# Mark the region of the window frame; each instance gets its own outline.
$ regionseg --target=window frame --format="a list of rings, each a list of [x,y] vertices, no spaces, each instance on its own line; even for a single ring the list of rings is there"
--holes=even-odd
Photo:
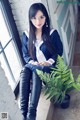
[[[14,39],[15,44],[17,47],[20,58],[22,65],[26,64],[25,63],[22,55],[21,44],[20,36],[19,35],[16,24],[15,23],[15,22],[12,12],[10,4],[8,0],[0,0],[1,5],[3,10],[3,15],[5,15],[4,19],[5,17],[5,21],[8,29],[10,32],[8,32],[12,34],[11,35]],[[19,81],[18,81],[13,91],[14,91],[15,96],[16,98],[19,92]]]

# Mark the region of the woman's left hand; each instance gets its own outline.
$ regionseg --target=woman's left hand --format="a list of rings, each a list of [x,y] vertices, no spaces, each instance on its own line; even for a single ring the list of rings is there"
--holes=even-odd
[[[47,62],[40,62],[39,65],[44,66],[50,66],[51,64],[50,63],[46,61]]]

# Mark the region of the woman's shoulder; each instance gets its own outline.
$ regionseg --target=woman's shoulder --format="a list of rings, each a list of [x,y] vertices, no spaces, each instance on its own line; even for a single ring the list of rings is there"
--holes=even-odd
[[[59,38],[60,38],[60,36],[57,30],[55,29],[51,29],[50,33],[50,37],[52,38],[56,38],[54,39]]]
[[[29,38],[29,34],[28,30],[25,30],[23,33],[23,35],[27,37],[28,38]]]
[[[50,36],[52,36],[54,34],[58,33],[56,29],[52,28],[50,31]]]
[[[22,41],[25,45],[28,41],[29,36],[27,32],[28,31],[24,31],[22,35]]]

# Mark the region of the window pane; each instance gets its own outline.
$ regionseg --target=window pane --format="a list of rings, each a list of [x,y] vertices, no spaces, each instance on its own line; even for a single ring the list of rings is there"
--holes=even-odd
[[[14,41],[11,41],[7,47],[6,46],[5,53],[7,58],[10,66],[13,74],[16,81],[19,79],[19,75],[21,70],[21,65],[17,54],[18,54],[14,44]]]
[[[5,74],[9,81],[9,85],[10,84],[12,89],[14,89],[17,82],[18,82],[21,69],[22,69],[22,65],[21,60],[19,54],[19,52],[17,46],[15,42],[12,38],[12,34],[9,30],[8,32],[9,29],[8,28],[9,26],[6,18],[5,13],[4,14],[1,8],[0,11],[0,51],[2,51],[2,53],[0,53],[0,59],[1,65],[5,72]],[[6,46],[6,47],[3,46],[7,45]],[[10,40],[11,38],[11,42]]]
[[[3,48],[10,39],[10,36],[5,22],[2,14],[1,9],[0,10],[0,40],[2,44]]]
[[[15,85],[15,82],[14,82],[10,73],[8,67],[4,58],[4,56],[2,52],[0,55],[0,61],[1,65],[4,70],[6,76],[12,89],[14,89]]]

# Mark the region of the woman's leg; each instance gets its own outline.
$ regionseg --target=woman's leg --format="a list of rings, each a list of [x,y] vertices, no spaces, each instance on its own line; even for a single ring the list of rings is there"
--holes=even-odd
[[[28,117],[27,120],[36,120],[36,112],[38,103],[40,96],[42,86],[42,82],[39,77],[35,72],[33,72],[32,81],[33,82],[32,86],[33,84],[32,89],[30,101],[28,113]]]
[[[20,74],[20,103],[21,111],[23,116],[23,120],[26,120],[26,118],[28,110],[29,94],[30,92],[30,80],[32,76],[32,73],[30,69],[26,67],[24,67]]]

